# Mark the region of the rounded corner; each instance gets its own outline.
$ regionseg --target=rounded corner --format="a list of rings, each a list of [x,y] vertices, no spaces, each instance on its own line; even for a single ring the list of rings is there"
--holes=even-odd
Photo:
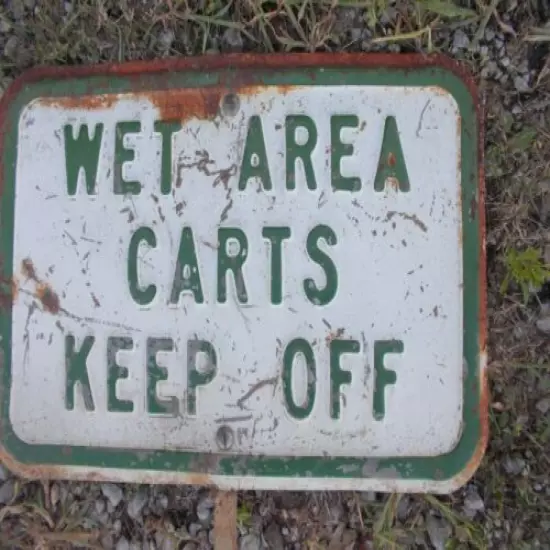
[[[24,71],[13,80],[4,91],[4,92],[0,100],[0,122],[4,122],[6,117],[6,113],[10,110],[10,106],[14,103],[26,87],[38,81],[52,71],[42,67],[34,67]]]
[[[6,440],[0,440],[0,464],[7,468],[11,474],[29,480],[37,479],[37,475],[33,475],[33,467],[30,466],[21,461],[17,456],[6,444]]]
[[[441,481],[441,484],[435,487],[436,491],[442,494],[450,494],[460,489],[470,481],[478,469],[485,455],[488,444],[488,432],[487,434],[483,434],[474,449],[468,461],[460,471],[448,479]]]

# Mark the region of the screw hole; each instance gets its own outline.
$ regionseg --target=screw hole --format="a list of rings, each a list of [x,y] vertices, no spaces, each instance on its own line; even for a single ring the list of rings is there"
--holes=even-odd
[[[240,108],[240,100],[237,94],[232,93],[228,93],[222,98],[221,109],[223,115],[228,116],[235,116]]]

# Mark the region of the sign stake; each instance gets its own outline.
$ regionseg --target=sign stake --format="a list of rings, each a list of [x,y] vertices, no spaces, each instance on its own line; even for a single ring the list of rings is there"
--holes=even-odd
[[[237,518],[237,492],[219,491],[216,495],[214,518],[214,546],[215,550],[237,550],[237,534],[236,530]]]

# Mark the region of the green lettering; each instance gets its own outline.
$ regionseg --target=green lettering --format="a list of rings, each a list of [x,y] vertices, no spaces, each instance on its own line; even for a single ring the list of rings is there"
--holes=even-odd
[[[123,165],[127,162],[132,162],[135,158],[135,151],[126,147],[124,143],[124,139],[126,135],[139,133],[141,130],[141,123],[138,121],[123,121],[117,123],[115,129],[114,169],[114,194],[119,195],[129,194],[138,195],[141,190],[141,184],[137,181],[128,181],[123,179]]]
[[[168,370],[164,367],[160,367],[157,360],[157,354],[160,352],[169,352],[174,350],[174,344],[172,338],[156,338],[147,338],[146,349],[147,383],[147,411],[152,414],[167,414],[173,416],[178,415],[178,404],[176,396],[168,399],[160,399],[156,389],[158,382],[168,380]]]
[[[282,241],[291,237],[291,231],[289,227],[264,227],[262,231],[262,236],[270,241],[271,247],[271,300],[272,304],[280,304],[282,301]]]
[[[390,340],[388,341],[375,341],[374,346],[374,361],[375,377],[373,401],[373,415],[376,420],[380,420],[384,418],[385,414],[385,386],[396,383],[396,373],[392,370],[386,369],[384,365],[384,355],[391,353],[403,353],[404,347],[403,342],[399,340]]]
[[[67,191],[70,196],[76,195],[79,174],[81,169],[83,169],[86,183],[86,190],[88,195],[96,193],[96,183],[103,128],[103,124],[99,123],[95,125],[92,138],[90,138],[88,126],[87,124],[80,125],[76,140],[74,138],[74,130],[72,125],[68,124],[64,126],[65,155],[67,182]]]
[[[143,241],[151,247],[156,247],[156,239],[154,231],[148,227],[140,227],[134,233],[131,238],[129,246],[127,269],[127,276],[130,293],[134,301],[140,305],[147,305],[151,303],[156,294],[156,285],[150,284],[144,288],[140,287],[138,273],[138,252],[140,243]]]
[[[286,408],[291,416],[296,419],[304,419],[309,416],[314,406],[316,391],[316,368],[315,359],[312,347],[305,339],[298,338],[292,340],[287,346],[284,352],[283,361],[282,381],[283,393]],[[292,372],[297,354],[303,355],[307,371],[307,385],[306,398],[304,403],[300,405],[295,402],[292,384]]]
[[[336,235],[332,229],[325,225],[318,225],[312,229],[308,235],[306,246],[307,252],[311,259],[319,265],[325,271],[326,283],[324,288],[320,289],[311,277],[304,280],[304,290],[309,301],[316,305],[326,305],[333,299],[337,291],[338,279],[337,271],[334,263],[330,257],[318,247],[318,243],[319,239],[324,239],[327,244],[331,246],[335,245],[337,241]]]
[[[184,227],[182,231],[179,248],[170,300],[170,303],[177,304],[181,293],[187,291],[192,291],[196,303],[203,303],[204,299],[195,248],[192,230],[190,227]]]
[[[245,233],[241,230],[237,228],[218,228],[218,235],[217,294],[218,302],[225,303],[227,299],[226,278],[227,271],[232,271],[236,289],[237,298],[240,303],[247,303],[248,299],[242,268],[248,254],[248,242]],[[233,250],[228,250],[229,246]]]
[[[171,192],[172,182],[172,136],[181,129],[181,124],[178,122],[164,121],[156,121],[154,124],[154,131],[161,134],[161,178],[160,185],[162,194],[166,195]]]
[[[390,116],[385,119],[384,131],[378,167],[374,182],[374,187],[375,191],[380,192],[385,190],[387,184],[392,184],[395,189],[404,192],[410,191],[410,184],[396,121],[395,117]]]
[[[343,354],[352,353],[358,353],[360,350],[360,345],[358,341],[354,340],[343,340],[333,339],[330,343],[330,377],[331,381],[330,404],[331,418],[336,419],[340,418],[340,387],[345,384],[350,384],[352,377],[351,372],[341,369],[340,364],[340,358]]]
[[[211,382],[215,377],[217,370],[217,356],[213,346],[209,341],[196,339],[194,340],[189,340],[187,346],[187,413],[195,416],[197,408],[197,387],[205,385]],[[202,364],[199,369],[198,361],[199,354],[204,354],[206,357]]]
[[[261,119],[257,114],[250,118],[241,167],[238,189],[243,191],[246,187],[250,178],[258,178],[265,190],[271,190],[272,186],[263,133]]]
[[[341,162],[342,158],[353,154],[354,148],[352,144],[341,142],[341,131],[345,128],[357,128],[359,124],[359,118],[355,115],[333,115],[331,118],[331,173],[332,189],[336,191],[341,190],[345,191],[356,192],[361,189],[361,181],[359,177],[342,176],[341,171]]]
[[[300,159],[304,169],[307,187],[312,191],[317,188],[311,156],[314,149],[317,143],[317,130],[314,121],[309,117],[305,115],[291,115],[286,117],[285,125],[286,137],[286,185],[287,189],[292,190],[296,188],[296,161]],[[307,132],[307,138],[304,143],[298,144],[297,139],[297,131],[299,127]]]
[[[117,412],[133,412],[133,402],[129,400],[118,400],[116,391],[118,379],[128,379],[128,368],[119,366],[117,362],[117,355],[119,350],[131,350],[133,346],[133,342],[131,338],[127,337],[109,337],[107,340],[107,380],[108,394],[107,407],[108,411]]]
[[[66,373],[65,404],[67,410],[74,410],[74,386],[78,382],[80,386],[84,400],[84,404],[87,411],[93,411],[95,408],[87,368],[87,359],[95,339],[91,334],[85,338],[79,350],[75,351],[75,338],[72,334],[65,337],[65,367]]]

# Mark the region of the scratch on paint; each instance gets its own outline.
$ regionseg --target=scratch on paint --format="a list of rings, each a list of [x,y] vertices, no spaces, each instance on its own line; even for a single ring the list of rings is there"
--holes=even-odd
[[[229,417],[222,417],[215,420],[215,423],[221,423],[236,422],[247,421],[252,419],[254,415],[250,414],[248,415]]]
[[[410,214],[402,212],[391,211],[388,212],[384,221],[387,222],[391,220],[394,216],[398,216],[413,223],[424,232],[427,232],[427,227],[425,223],[421,220],[414,214]]]
[[[275,377],[268,378],[260,381],[255,384],[242,396],[237,400],[236,405],[243,409],[243,403],[249,399],[253,394],[262,388],[266,386],[273,385],[275,390],[278,380],[278,376],[273,376]]]
[[[416,137],[420,137],[420,132],[422,128],[423,120],[426,111],[431,102],[430,98],[424,106],[421,112],[419,122],[416,131]]]

